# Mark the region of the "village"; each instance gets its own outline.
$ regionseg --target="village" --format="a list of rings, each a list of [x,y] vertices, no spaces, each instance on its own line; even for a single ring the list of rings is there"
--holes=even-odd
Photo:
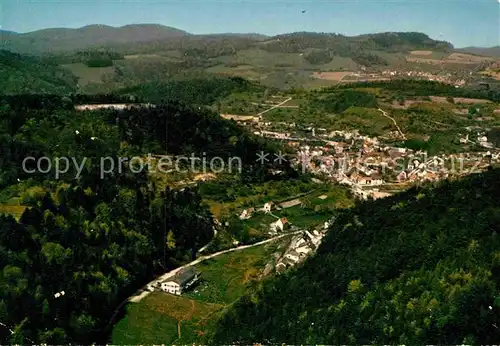
[[[296,168],[316,175],[325,181],[348,185],[356,196],[364,199],[385,197],[407,188],[412,184],[434,181],[480,172],[489,166],[498,163],[500,158],[500,149],[488,138],[486,129],[478,126],[464,128],[462,133],[457,133],[454,141],[463,148],[463,152],[455,154],[445,154],[430,155],[425,151],[417,151],[404,147],[387,144],[401,139],[405,136],[399,131],[394,130],[383,137],[371,137],[360,134],[358,130],[328,131],[324,128],[307,127],[302,129],[294,123],[277,122],[265,122],[260,115],[252,119],[236,120],[241,125],[251,129],[255,135],[282,142],[294,151],[290,160]]]
[[[463,145],[473,144],[482,147],[484,151],[467,152],[456,154],[441,154],[430,156],[426,151],[415,151],[408,148],[391,146],[382,144],[379,139],[360,135],[358,131],[334,131],[330,134],[320,135],[324,140],[323,144],[317,145],[303,145],[298,147],[294,163],[304,170],[320,176],[327,180],[350,186],[354,194],[364,199],[371,197],[375,199],[391,195],[383,191],[385,186],[394,191],[400,191],[412,184],[421,183],[427,181],[435,181],[480,172],[489,166],[498,162],[500,157],[500,149],[495,147],[488,139],[483,131],[469,128],[466,135],[459,135],[457,139]]]

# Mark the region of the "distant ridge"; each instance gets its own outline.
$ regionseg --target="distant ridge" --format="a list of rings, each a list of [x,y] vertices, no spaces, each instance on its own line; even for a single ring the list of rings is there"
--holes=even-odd
[[[459,51],[478,55],[494,57],[500,57],[500,46],[497,46],[493,47],[468,47],[457,49]]]
[[[75,29],[71,28],[49,28],[26,33],[2,32],[0,37],[1,39],[2,48],[16,52],[26,53],[31,52],[63,51],[110,45],[129,43],[137,43],[162,40],[177,37],[191,35],[185,31],[170,27],[157,24],[137,24],[127,25],[120,27],[114,27],[106,25],[94,24]]]
[[[443,51],[453,51],[453,45],[448,42],[435,40],[423,33],[413,32],[394,32],[376,33],[352,36],[330,33],[302,32],[286,33],[270,37],[256,33],[193,34],[176,28],[155,24],[133,24],[117,27],[99,24],[94,24],[78,28],[49,28],[26,33],[0,32],[0,48],[17,53],[32,54],[81,50],[86,49],[104,48],[119,49],[123,52],[135,51],[140,46],[142,50],[153,51],[160,47],[164,50],[173,49],[198,49],[207,45],[212,45],[212,50],[234,52],[240,49],[247,49],[257,44],[266,50],[287,53],[295,53],[310,49],[315,49],[317,54],[327,53],[345,56],[363,50],[369,51],[404,52],[417,49],[427,49]]]

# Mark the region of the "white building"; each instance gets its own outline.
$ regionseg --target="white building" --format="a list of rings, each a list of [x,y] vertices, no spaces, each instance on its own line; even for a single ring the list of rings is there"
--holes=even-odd
[[[271,212],[272,204],[274,203],[270,202],[266,202],[268,203],[265,203],[262,209],[263,212],[264,210],[264,213],[269,213]]]
[[[296,263],[300,260],[300,255],[295,251],[291,251],[291,252],[286,254],[285,257]]]
[[[284,227],[284,225],[288,223],[288,222],[287,218],[284,217],[277,220],[277,221],[270,224],[270,231],[273,232],[283,231]]]
[[[165,292],[173,294],[180,295],[184,290],[188,288],[193,284],[200,278],[194,267],[189,267],[178,273],[176,276],[161,283],[161,289]]]

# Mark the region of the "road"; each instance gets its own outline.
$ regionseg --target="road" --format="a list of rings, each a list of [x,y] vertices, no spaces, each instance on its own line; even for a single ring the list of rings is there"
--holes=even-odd
[[[250,245],[244,245],[234,248],[226,250],[220,251],[211,255],[203,256],[187,264],[177,268],[155,279],[150,282],[145,286],[146,288],[150,285],[162,282],[173,276],[181,270],[190,266],[192,266],[209,259],[216,257],[220,255],[253,247],[265,244],[287,236],[302,233],[305,231],[296,231],[287,233]],[[150,291],[141,289],[134,295],[124,300],[115,310],[111,318],[106,327],[109,328],[116,318],[121,309],[126,303],[131,302],[137,303],[147,296],[151,293]]]
[[[304,231],[297,231],[295,232],[285,233],[281,235],[253,244],[248,245],[244,245],[234,248],[217,252],[210,255],[202,256],[195,260],[189,263],[184,265],[164,274],[148,283],[146,287],[150,285],[155,285],[164,281],[171,277],[175,276],[179,271],[186,268],[197,264],[204,261],[218,256],[224,254],[236,251],[238,251],[268,243],[287,236],[301,233]],[[127,300],[130,302],[138,302],[151,293],[152,292],[145,290],[147,291],[137,292],[136,295],[132,296]]]
[[[345,78],[352,75],[352,73],[345,75],[340,78],[335,85],[339,85],[344,79]]]
[[[211,243],[213,240],[217,235],[217,230],[214,226],[213,228],[213,236],[211,240],[204,246],[199,250],[198,249],[198,253],[200,253],[204,251]]]
[[[291,97],[286,100],[278,104],[273,106],[270,108],[264,111],[257,114],[257,116],[259,116],[263,114],[267,113],[267,112],[279,107],[280,107],[291,100],[292,100],[292,97]]]
[[[393,118],[390,116],[383,110],[379,108],[377,109],[381,112],[382,112],[383,115],[388,118],[393,122],[397,129],[400,134],[405,141],[407,139],[403,132],[401,130],[394,118]]]

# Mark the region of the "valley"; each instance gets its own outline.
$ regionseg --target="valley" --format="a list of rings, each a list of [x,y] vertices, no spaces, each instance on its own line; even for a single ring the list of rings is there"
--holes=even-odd
[[[135,24],[122,26],[90,25],[75,29],[59,28],[22,33],[1,31],[0,70],[0,256],[0,342],[7,344],[333,344],[490,344],[500,341],[499,251],[500,83],[497,77],[499,58],[495,49],[455,48],[452,44],[418,32],[384,32],[351,36],[333,33],[295,32],[275,35],[239,34],[197,34],[156,24]],[[74,163],[61,168],[62,158]]]

